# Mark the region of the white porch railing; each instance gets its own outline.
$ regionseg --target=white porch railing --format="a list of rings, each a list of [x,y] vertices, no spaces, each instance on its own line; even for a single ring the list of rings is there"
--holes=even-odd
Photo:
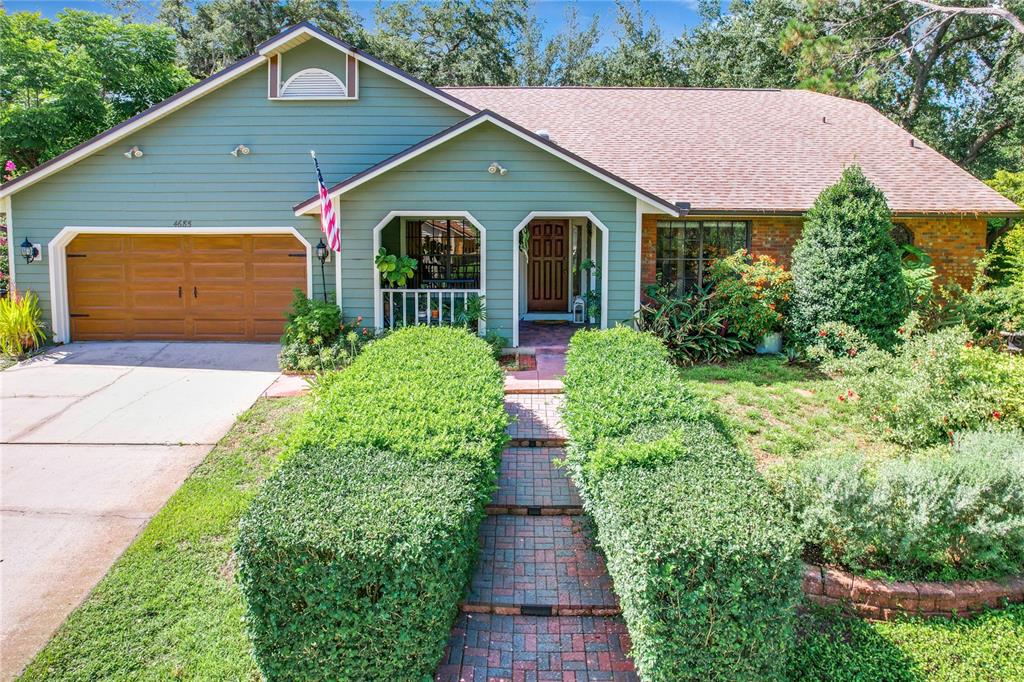
[[[483,297],[482,289],[415,289],[381,288],[384,327],[388,329],[412,325],[433,325],[456,324],[461,311],[465,310],[472,296]]]

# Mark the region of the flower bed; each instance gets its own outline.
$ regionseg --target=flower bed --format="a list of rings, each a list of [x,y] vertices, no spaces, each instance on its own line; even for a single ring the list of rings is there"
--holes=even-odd
[[[964,581],[886,581],[863,578],[842,570],[810,564],[804,564],[802,588],[807,601],[826,607],[837,606],[852,614],[872,620],[891,620],[900,616],[937,617],[961,617],[977,615],[987,609],[1000,608],[1009,603],[1024,603],[1024,576],[1010,576],[996,580]]]
[[[787,656],[794,640],[794,609],[799,593],[799,544],[753,465],[707,417],[705,407],[682,387],[664,348],[656,338],[621,327],[606,332],[578,332],[572,340],[567,359],[565,421],[573,442],[566,461],[587,509],[596,521],[598,541],[608,556],[608,565],[632,640],[631,652],[642,680],[706,680],[711,670],[719,679],[784,679]]]
[[[325,375],[313,390],[313,405],[287,449],[289,459],[264,487],[241,522],[238,544],[239,582],[248,607],[247,622],[259,668],[267,680],[359,679],[364,680],[426,679],[439,661],[475,559],[477,529],[494,486],[497,460],[507,439],[501,372],[485,342],[457,329],[417,327],[397,332],[371,345],[345,372]]]

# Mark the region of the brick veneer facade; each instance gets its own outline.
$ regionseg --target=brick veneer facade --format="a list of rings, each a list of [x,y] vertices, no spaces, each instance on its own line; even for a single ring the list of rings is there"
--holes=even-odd
[[[913,233],[915,245],[925,250],[932,258],[940,279],[952,279],[968,287],[972,279],[976,261],[985,251],[987,221],[983,218],[949,216],[930,218],[896,218],[895,222],[905,225]],[[753,254],[773,256],[784,268],[790,268],[792,250],[800,235],[803,221],[802,217],[768,216],[747,218],[751,224],[751,250]],[[643,286],[656,282],[655,258],[656,254],[656,226],[660,216],[644,214],[643,221],[641,265],[641,277]]]

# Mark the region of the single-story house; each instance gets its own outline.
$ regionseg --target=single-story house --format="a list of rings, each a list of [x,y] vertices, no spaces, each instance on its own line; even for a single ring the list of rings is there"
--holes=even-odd
[[[300,24],[261,44],[256,53],[0,187],[1,210],[7,214],[14,285],[37,292],[57,340],[123,339],[276,340],[294,288],[313,296],[334,296],[348,317],[360,316],[378,328],[451,319],[474,293],[486,300],[486,325],[518,344],[520,320],[580,315],[581,299],[591,292],[602,303],[593,323],[607,326],[633,318],[644,286],[660,276],[683,287],[700,281],[709,260],[743,246],[788,262],[805,210],[853,162],[888,195],[900,238],[928,250],[942,275],[966,282],[984,246],[987,218],[1020,215],[1022,210],[865,104],[806,91],[642,88],[435,88],[309,24]],[[316,256],[321,211],[309,150],[316,150],[341,225],[341,250],[322,268]],[[405,287],[388,287],[373,264],[378,249],[417,259],[416,274]],[[27,241],[40,251],[31,263],[19,256],[19,245]]]

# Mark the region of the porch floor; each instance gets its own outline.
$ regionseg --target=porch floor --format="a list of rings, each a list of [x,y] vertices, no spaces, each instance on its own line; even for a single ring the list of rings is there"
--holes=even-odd
[[[539,350],[565,351],[572,336],[577,331],[583,328],[583,326],[570,323],[547,323],[528,321],[519,321],[519,348],[535,348]]]

